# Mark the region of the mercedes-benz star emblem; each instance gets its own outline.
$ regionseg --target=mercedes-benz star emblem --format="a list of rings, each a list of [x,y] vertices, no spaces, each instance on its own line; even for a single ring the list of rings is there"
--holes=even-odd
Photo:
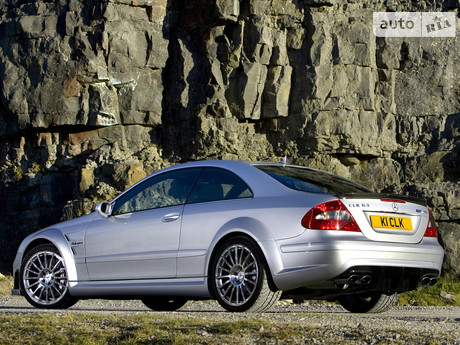
[[[397,212],[398,210],[398,205],[395,203],[393,203],[392,206],[394,212]]]

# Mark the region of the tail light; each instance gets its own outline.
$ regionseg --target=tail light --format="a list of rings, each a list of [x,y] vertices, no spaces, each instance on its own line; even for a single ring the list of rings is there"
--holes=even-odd
[[[358,225],[344,204],[339,200],[333,200],[313,207],[303,218],[301,222],[302,226],[309,229],[328,230],[355,231],[360,232],[361,231]]]
[[[381,198],[380,200],[383,202],[401,203],[404,204],[407,202],[403,200],[395,199]]]
[[[438,231],[435,220],[430,210],[429,211],[429,220],[426,231],[425,232],[424,237],[438,237]]]

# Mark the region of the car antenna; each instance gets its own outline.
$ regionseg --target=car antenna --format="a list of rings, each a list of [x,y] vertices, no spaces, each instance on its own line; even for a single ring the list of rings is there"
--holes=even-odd
[[[283,164],[283,167],[285,167],[287,163],[287,156],[283,156],[285,157],[278,163]]]

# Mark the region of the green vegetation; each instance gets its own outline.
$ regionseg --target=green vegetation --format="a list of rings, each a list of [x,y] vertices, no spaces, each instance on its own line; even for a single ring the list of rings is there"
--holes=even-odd
[[[171,315],[147,312],[140,314],[125,314],[117,313],[105,314],[73,313],[45,314],[0,314],[0,345],[21,344],[52,344],[56,345],[83,344],[187,344],[300,344],[317,342],[331,344],[356,344],[369,343],[371,338],[374,344],[441,344],[454,342],[453,336],[447,333],[432,334],[405,329],[386,329],[378,334],[371,334],[365,329],[356,325],[324,326],[313,326],[303,319],[293,322],[283,322],[271,320],[267,317],[242,320],[223,321],[206,318],[187,318],[178,314]]]
[[[460,281],[456,280],[449,280],[441,277],[437,285],[429,287],[423,287],[416,290],[401,294],[400,296],[399,305],[429,306],[460,306]],[[451,298],[442,297],[447,293],[453,297]]]
[[[32,163],[31,171],[36,174],[40,172],[44,172],[45,170],[39,163],[35,162]]]
[[[15,315],[0,314],[0,323],[2,327],[0,334],[0,344],[28,344],[45,343],[58,345],[77,344],[182,344],[198,343],[215,344],[245,343],[249,338],[268,339],[288,339],[294,337],[303,337],[305,333],[321,329],[319,327],[302,326],[291,324],[275,325],[264,319],[257,319],[234,321],[221,321],[215,322],[204,319],[189,319],[181,317],[171,318],[159,315],[154,316],[148,313],[133,315],[110,314],[104,315],[78,314],[64,313],[57,316],[53,314]]]
[[[243,338],[245,334],[257,332],[262,327],[267,337],[273,337],[278,329],[262,320],[240,321],[215,323],[210,327],[206,326],[206,322],[200,319],[170,318],[155,315],[154,317],[147,313],[139,315],[122,316],[118,314],[102,315],[78,314],[63,313],[58,316],[52,314],[18,315],[0,315],[0,323],[3,329],[0,335],[0,344],[30,344],[43,343],[59,345],[76,344],[144,344],[154,343],[165,344],[181,344],[200,343],[200,338],[205,337],[209,339],[208,344],[218,344],[224,342],[231,343],[235,336]]]
[[[0,273],[0,296],[5,295],[7,295],[11,293],[11,289],[13,288],[13,279],[11,275],[9,275],[5,276]]]
[[[369,334],[367,330],[354,325],[348,326],[344,325],[335,327],[327,326],[311,326],[306,322],[275,322],[267,318],[256,318],[234,321],[218,321],[207,318],[187,318],[177,315],[169,316],[149,313],[130,315],[115,313],[103,315],[80,314],[62,313],[64,314],[0,315],[0,323],[2,327],[0,334],[0,344],[31,344],[42,343],[59,345],[76,344],[209,344],[293,344],[319,342],[323,343],[326,338],[328,344],[357,344],[368,343],[371,338],[374,344],[436,344],[451,343],[455,339],[449,334],[443,333],[433,334],[426,332],[419,332],[408,329],[386,329],[378,334]]]
[[[24,173],[21,167],[17,166],[15,167],[14,168],[14,174],[13,179],[16,181],[20,181],[23,177]]]
[[[277,321],[268,317],[257,317],[257,315],[247,315],[246,319],[228,320],[216,319],[208,315],[187,318],[187,314],[179,313],[157,313],[147,312],[123,314],[119,313],[63,312],[54,313],[12,314],[0,312],[0,345],[19,344],[34,344],[38,343],[59,345],[76,344],[186,344],[194,343],[209,344],[232,344],[236,343],[247,344],[294,344],[328,340],[328,344],[352,344],[369,343],[369,335],[375,344],[403,344],[407,343],[418,344],[440,344],[454,341],[451,334],[444,333],[430,334],[409,329],[386,329],[377,335],[355,325],[327,326],[312,325],[308,323],[308,313],[298,313],[298,321]],[[420,289],[415,292],[402,294],[401,300],[404,305],[433,305],[447,305],[439,296],[441,291],[447,291],[457,296],[455,305],[459,306],[460,282],[442,279],[438,286]],[[12,276],[0,276],[0,295],[9,294],[12,287]]]

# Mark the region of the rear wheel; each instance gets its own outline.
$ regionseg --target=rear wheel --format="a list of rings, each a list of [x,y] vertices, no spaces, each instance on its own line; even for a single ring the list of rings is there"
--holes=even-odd
[[[384,312],[390,309],[397,304],[400,296],[396,293],[391,295],[387,295],[379,293],[369,293],[365,294],[361,294],[342,296],[338,298],[339,303],[347,310],[353,313],[379,313]]]
[[[236,312],[250,311],[251,312],[262,312],[270,309],[281,296],[281,292],[270,288],[264,259],[257,245],[251,240],[244,237],[236,237],[224,243],[216,252],[211,263],[209,279],[209,284],[211,291],[222,307],[229,311]]]
[[[61,309],[67,308],[75,304],[78,300],[70,295],[68,288],[68,280],[66,268],[63,260],[58,250],[52,245],[45,244],[37,246],[25,255],[21,268],[21,277],[20,282],[21,288],[25,296],[29,303],[38,308]]]
[[[185,306],[188,301],[187,299],[178,297],[172,298],[157,296],[153,297],[147,297],[142,299],[142,302],[149,308],[155,311],[174,311],[179,310]]]

